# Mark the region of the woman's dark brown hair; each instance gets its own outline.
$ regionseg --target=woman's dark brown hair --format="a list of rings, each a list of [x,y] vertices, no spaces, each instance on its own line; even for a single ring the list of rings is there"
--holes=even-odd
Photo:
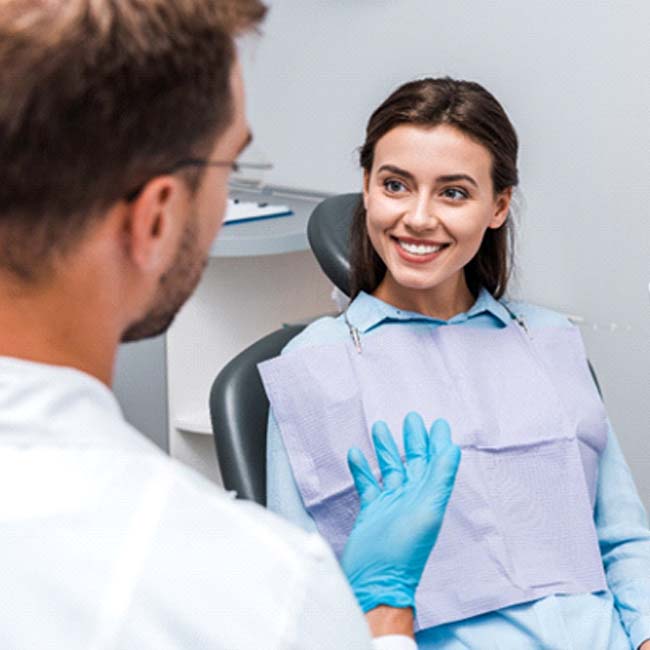
[[[477,83],[446,78],[435,79],[427,78],[404,84],[395,91],[374,111],[367,125],[365,142],[360,151],[360,163],[365,172],[369,175],[373,164],[375,147],[380,138],[397,126],[407,124],[430,128],[443,124],[451,125],[483,146],[490,152],[492,159],[491,176],[495,195],[518,184],[517,160],[518,140],[514,129],[501,105],[487,90]],[[499,299],[505,291],[511,268],[511,253],[512,225],[510,216],[500,228],[487,230],[478,252],[464,269],[468,288],[476,297],[482,287]],[[361,201],[353,217],[350,244],[351,275],[350,280],[350,297],[354,298],[361,290],[371,294],[384,278],[386,267],[369,240],[366,224],[366,211]]]

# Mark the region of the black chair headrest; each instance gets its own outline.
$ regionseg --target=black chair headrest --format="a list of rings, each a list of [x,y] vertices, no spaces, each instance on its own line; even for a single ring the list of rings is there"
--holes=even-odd
[[[327,198],[316,207],[309,218],[307,233],[310,246],[322,270],[334,284],[345,294],[349,296],[349,275],[350,271],[349,252],[350,229],[354,213],[361,200],[361,193],[350,193]]]

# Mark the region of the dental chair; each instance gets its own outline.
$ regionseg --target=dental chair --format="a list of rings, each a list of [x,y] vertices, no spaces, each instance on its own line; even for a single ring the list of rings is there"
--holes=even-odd
[[[226,489],[236,491],[238,496],[266,506],[266,438],[269,403],[257,369],[259,363],[277,356],[288,342],[304,329],[305,325],[287,325],[262,338],[241,352],[224,367],[214,380],[209,399],[211,422],[223,484]],[[320,266],[331,281],[347,296],[349,291],[348,239],[353,213],[362,195],[355,193],[327,198],[316,207],[310,217],[307,231],[309,243]]]
[[[277,356],[288,342],[303,330],[306,325],[286,325],[261,339],[240,353],[225,366],[213,382],[209,398],[211,420],[220,471],[225,489],[236,491],[238,496],[266,506],[266,439],[269,404],[256,365]],[[335,286],[349,296],[349,235],[352,218],[362,194],[354,193],[327,198],[315,208],[309,219],[307,233],[310,246],[321,268]],[[593,368],[588,364],[601,398],[602,393]]]

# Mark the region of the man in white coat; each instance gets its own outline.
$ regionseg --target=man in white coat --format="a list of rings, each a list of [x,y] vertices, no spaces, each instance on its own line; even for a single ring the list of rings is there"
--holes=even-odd
[[[393,472],[392,489],[381,489],[357,457],[355,479],[364,504],[343,561],[349,584],[322,539],[302,533],[253,504],[234,501],[222,491],[164,455],[125,422],[110,388],[117,345],[164,331],[196,285],[224,213],[229,172],[250,138],[233,38],[261,22],[266,8],[257,0],[0,0],[0,578],[0,646],[9,649],[269,649],[413,648],[413,592],[438,532],[457,468],[458,452],[439,423],[428,432],[416,432],[406,471],[395,455],[382,467]],[[374,603],[363,617],[354,593]]]

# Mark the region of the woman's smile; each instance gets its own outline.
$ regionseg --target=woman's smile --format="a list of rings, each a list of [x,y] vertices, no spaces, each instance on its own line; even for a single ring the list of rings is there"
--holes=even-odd
[[[437,259],[449,245],[448,243],[416,239],[409,237],[398,237],[391,235],[391,238],[395,244],[396,249],[399,255],[407,262],[417,264],[425,264]]]

